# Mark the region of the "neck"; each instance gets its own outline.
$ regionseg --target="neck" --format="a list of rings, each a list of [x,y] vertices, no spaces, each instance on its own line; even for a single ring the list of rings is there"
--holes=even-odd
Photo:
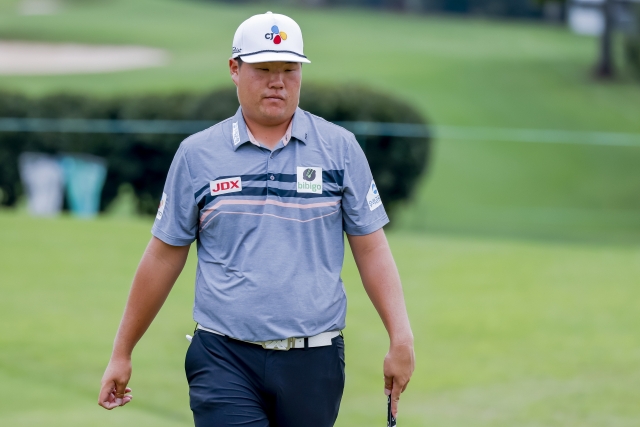
[[[265,125],[255,121],[248,117],[243,112],[243,115],[245,122],[255,139],[265,146],[270,149],[274,149],[283,137],[285,134],[293,116],[281,123],[273,125]]]

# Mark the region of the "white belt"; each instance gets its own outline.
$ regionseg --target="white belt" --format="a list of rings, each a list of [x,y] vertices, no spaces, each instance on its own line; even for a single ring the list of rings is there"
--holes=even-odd
[[[319,347],[332,345],[332,339],[340,334],[340,331],[329,331],[311,337],[295,338],[289,338],[278,340],[274,340],[257,342],[238,340],[252,344],[261,345],[264,349],[281,350],[287,351],[292,348],[305,348],[305,342],[307,343],[306,347]],[[200,325],[197,325],[197,329],[223,336],[225,335],[214,330],[206,328]]]

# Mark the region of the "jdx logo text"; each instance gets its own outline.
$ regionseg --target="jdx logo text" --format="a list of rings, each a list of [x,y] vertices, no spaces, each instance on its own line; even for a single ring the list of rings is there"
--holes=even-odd
[[[210,187],[211,195],[217,195],[229,193],[242,191],[242,183],[240,177],[232,177],[234,178],[229,178],[212,181],[210,183]]]

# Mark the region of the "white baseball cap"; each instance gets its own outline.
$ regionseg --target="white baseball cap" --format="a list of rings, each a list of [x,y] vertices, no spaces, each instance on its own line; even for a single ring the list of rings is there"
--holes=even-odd
[[[267,12],[268,13],[253,16],[243,22],[238,28],[234,36],[231,59],[239,57],[245,62],[249,63],[270,62],[274,61],[311,63],[303,53],[303,42],[301,30],[297,23],[292,19],[284,15]]]

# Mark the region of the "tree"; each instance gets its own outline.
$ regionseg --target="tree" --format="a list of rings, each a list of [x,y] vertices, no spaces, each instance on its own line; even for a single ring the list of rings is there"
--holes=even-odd
[[[614,11],[615,3],[624,3],[629,0],[602,0],[599,2],[571,0],[535,0],[542,5],[546,3],[562,3],[569,6],[573,4],[576,6],[585,7],[597,8],[602,11],[604,23],[603,30],[600,36],[599,45],[599,55],[598,60],[594,69],[594,75],[600,79],[612,79],[615,75],[615,66],[613,56],[613,33],[615,25],[614,18]]]
[[[609,79],[613,78],[615,74],[613,56],[613,49],[612,44],[614,23],[613,20],[613,0],[604,0],[601,5],[604,19],[604,26],[600,41],[600,54],[598,62],[595,69],[595,76],[601,79]]]

